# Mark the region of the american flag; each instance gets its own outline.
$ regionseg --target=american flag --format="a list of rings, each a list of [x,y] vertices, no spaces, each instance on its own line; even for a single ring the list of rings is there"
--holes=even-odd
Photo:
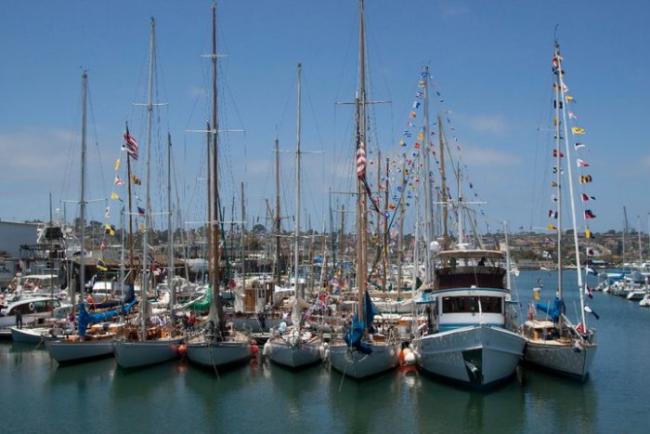
[[[125,135],[124,133],[125,147],[129,156],[135,160],[139,159],[138,158],[138,144],[136,140],[133,136],[130,135],[128,128],[127,129]]]

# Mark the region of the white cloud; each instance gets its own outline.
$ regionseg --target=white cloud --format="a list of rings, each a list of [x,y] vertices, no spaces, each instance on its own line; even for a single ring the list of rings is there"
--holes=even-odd
[[[467,116],[466,121],[471,129],[481,133],[489,133],[497,135],[502,135],[508,131],[508,125],[504,116],[499,114],[489,115],[486,114],[482,115]]]
[[[518,164],[522,161],[518,156],[501,150],[490,148],[471,146],[464,145],[462,153],[463,160],[471,166],[497,166],[501,167],[508,166],[513,166]]]
[[[0,153],[3,157],[5,175],[14,180],[31,180],[38,177],[60,173],[70,159],[67,151],[72,143],[79,143],[78,133],[63,129],[47,129],[41,130],[35,129],[30,131],[22,131],[0,134]]]

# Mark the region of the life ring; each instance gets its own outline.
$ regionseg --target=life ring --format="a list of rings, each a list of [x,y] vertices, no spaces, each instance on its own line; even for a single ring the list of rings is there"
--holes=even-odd
[[[28,307],[31,312],[34,312],[35,311],[35,307],[34,303],[30,303],[29,302]]]

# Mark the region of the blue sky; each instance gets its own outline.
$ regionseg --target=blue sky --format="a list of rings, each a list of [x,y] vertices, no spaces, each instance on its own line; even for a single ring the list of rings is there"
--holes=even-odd
[[[371,99],[392,101],[372,108],[373,140],[385,154],[394,155],[415,94],[420,68],[427,63],[446,102],[433,104],[433,113],[448,109],[475,189],[479,193],[492,227],[507,219],[512,227],[545,227],[551,192],[548,180],[548,135],[542,131],[550,126],[551,70],[554,27],[558,23],[567,77],[581,126],[587,129],[588,159],[594,179],[589,190],[595,197],[593,230],[622,227],[622,206],[627,206],[632,226],[640,214],[646,231],[648,207],[645,202],[650,164],[647,127],[650,96],[649,34],[650,4],[646,1],[560,1],[366,0]],[[125,120],[144,146],[144,111],[131,103],[144,101],[149,17],[157,17],[158,99],[164,103],[156,129],[153,193],[156,208],[161,209],[164,164],[161,143],[169,129],[173,138],[177,183],[185,221],[200,221],[205,213],[204,164],[205,137],[185,130],[203,128],[208,117],[208,62],[199,56],[209,51],[209,1],[126,1],[97,2],[61,1],[0,2],[0,52],[5,60],[0,71],[0,219],[46,218],[49,191],[56,201],[78,199],[80,106],[80,76],[83,68],[89,69],[92,113],[89,128],[89,199],[108,197],[113,189],[113,161],[118,157]],[[304,156],[304,222],[321,229],[327,205],[327,189],[350,190],[352,183],[352,109],[334,103],[353,99],[356,86],[357,3],[353,0],[307,1],[303,0],[219,2],[219,51],[227,55],[220,62],[221,127],[247,131],[222,135],[222,192],[228,216],[233,194],[239,204],[239,183],[246,180],[248,216],[264,218],[265,198],[273,199],[272,146],[276,133],[285,151],[295,148],[295,63],[303,63],[303,148],[324,152]],[[293,155],[281,154],[285,215],[293,214]],[[103,220],[104,203],[90,205],[91,217]],[[142,157],[135,170],[144,178]],[[114,203],[111,221],[118,220]]]

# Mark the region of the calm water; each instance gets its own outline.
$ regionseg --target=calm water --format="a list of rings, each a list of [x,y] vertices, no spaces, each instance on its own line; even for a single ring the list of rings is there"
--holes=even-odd
[[[74,366],[59,368],[43,350],[8,343],[0,345],[0,432],[76,433],[85,432],[134,432],[138,433],[187,432],[340,432],[355,433],[428,432],[561,433],[584,432],[620,433],[647,432],[650,420],[650,311],[618,297],[597,293],[590,304],[602,318],[591,323],[598,328],[599,348],[590,379],[582,385],[540,372],[527,371],[525,385],[514,382],[488,394],[458,389],[438,382],[415,372],[396,371],[361,383],[342,378],[339,374],[317,367],[294,373],[276,366],[247,366],[216,375],[182,363],[170,363],[134,372],[122,372],[111,359]],[[516,281],[523,303],[530,298],[530,288],[539,278],[545,285],[547,298],[554,287],[554,274],[541,272],[526,272]],[[567,300],[567,311],[573,319],[575,293]],[[566,273],[566,283],[573,281],[573,274]]]

